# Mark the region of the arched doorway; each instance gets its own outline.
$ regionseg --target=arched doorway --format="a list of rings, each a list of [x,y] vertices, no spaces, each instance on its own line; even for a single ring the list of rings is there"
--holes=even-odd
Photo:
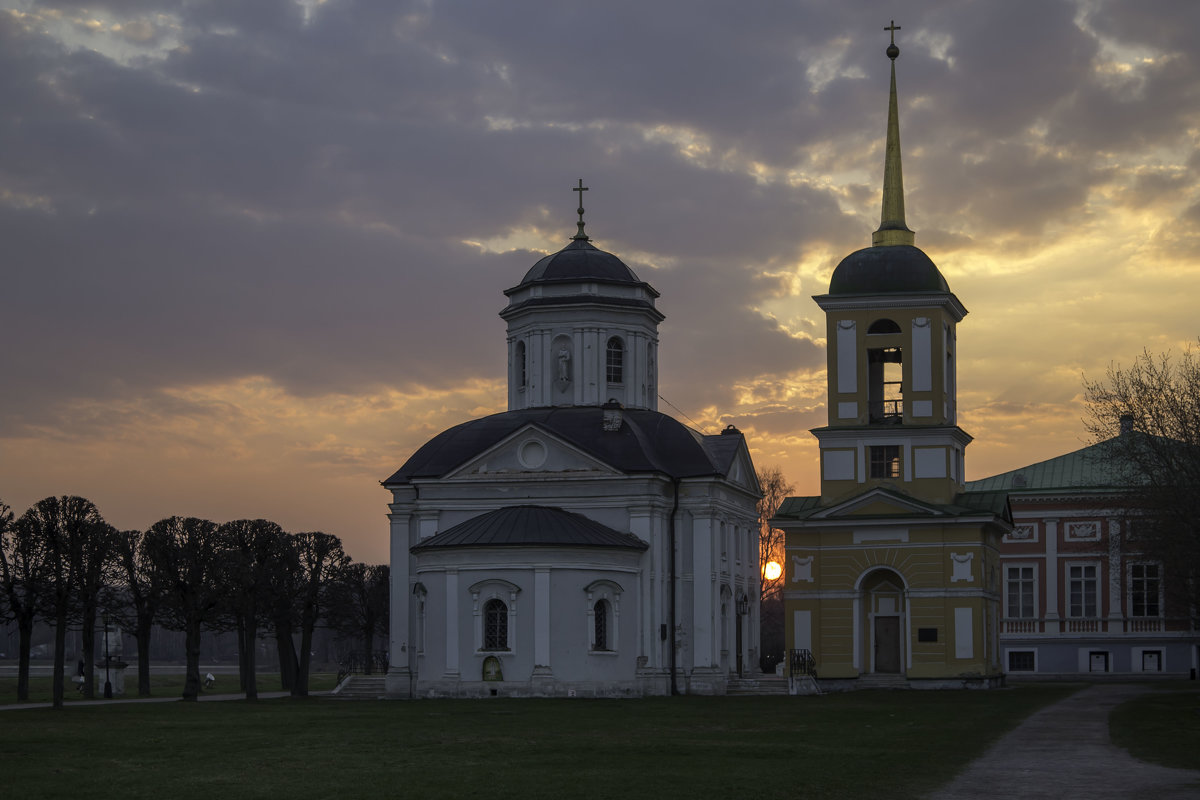
[[[861,605],[864,614],[862,630],[866,639],[868,658],[867,671],[873,673],[904,675],[905,671],[906,655],[905,624],[907,612],[904,581],[897,573],[889,569],[878,569],[867,575],[860,585]]]

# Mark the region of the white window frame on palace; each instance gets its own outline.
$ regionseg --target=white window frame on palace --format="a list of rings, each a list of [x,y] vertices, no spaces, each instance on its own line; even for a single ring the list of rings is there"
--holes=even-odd
[[[589,655],[617,655],[619,648],[619,633],[620,599],[624,589],[616,582],[606,579],[598,579],[584,588],[585,600],[585,613],[584,622]],[[597,603],[601,600],[605,601],[607,618],[605,622],[606,644],[605,649],[597,649],[595,636],[596,628],[595,610]]]
[[[1099,619],[1103,606],[1103,585],[1100,561],[1091,561],[1068,561],[1064,565],[1065,604],[1068,618],[1075,619]],[[1081,611],[1085,613],[1075,613],[1075,607],[1072,601],[1072,570],[1076,568],[1090,568],[1094,569],[1094,575],[1089,579],[1081,576],[1079,580],[1084,581],[1089,580],[1093,583],[1094,591],[1094,613],[1086,615],[1086,603],[1082,603]]]
[[[1163,571],[1161,562],[1153,561],[1132,561],[1127,564],[1127,588],[1128,614],[1131,618],[1146,619],[1157,619],[1163,617]],[[1151,565],[1156,568],[1157,574],[1153,579],[1157,585],[1157,591],[1155,600],[1156,614],[1135,614],[1135,581],[1145,581],[1145,577],[1135,578],[1135,568],[1143,568]]]
[[[1003,619],[1039,619],[1039,570],[1036,562],[1012,562],[1006,561],[1002,563],[1004,568],[1003,585]],[[1013,616],[1009,613],[1010,607],[1010,580],[1009,569],[1028,569],[1032,571],[1028,580],[1031,585],[1031,594],[1030,601],[1032,606],[1030,615]],[[1018,579],[1022,583],[1026,580],[1022,577]],[[1021,611],[1025,610],[1022,603]]]
[[[1036,673],[1038,670],[1038,652],[1036,648],[1005,648],[1004,653],[1004,661],[1003,666],[1006,673],[1016,672],[1021,674]],[[1010,666],[1012,654],[1030,654],[1033,658],[1033,667],[1029,670],[1012,670]]]
[[[468,587],[471,594],[475,651],[477,655],[514,655],[516,651],[517,597],[522,588],[502,579],[488,579]],[[485,608],[491,600],[498,600],[504,604],[506,612],[506,631],[507,649],[484,649]]]

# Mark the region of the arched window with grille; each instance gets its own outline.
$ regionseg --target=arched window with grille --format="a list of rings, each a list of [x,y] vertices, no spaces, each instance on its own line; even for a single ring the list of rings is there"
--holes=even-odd
[[[594,644],[593,649],[598,650],[611,650],[608,634],[608,623],[609,611],[608,602],[604,599],[599,599],[594,606]]]
[[[624,349],[623,343],[619,337],[613,337],[608,340],[606,350],[606,379],[608,383],[617,384],[623,383]]]
[[[497,651],[509,649],[508,640],[508,608],[502,600],[493,598],[484,605],[483,636],[483,650]]]

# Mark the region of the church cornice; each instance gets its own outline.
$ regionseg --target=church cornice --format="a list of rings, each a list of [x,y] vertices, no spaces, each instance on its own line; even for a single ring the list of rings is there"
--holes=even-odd
[[[622,310],[635,310],[650,315],[656,323],[665,320],[665,315],[655,307],[651,301],[632,298],[601,297],[589,294],[585,295],[573,295],[530,298],[508,306],[499,312],[499,316],[506,321],[518,316],[522,312],[535,308],[541,310],[557,307],[568,307],[574,309],[611,309],[616,307]]]
[[[905,308],[922,308],[935,307],[947,309],[956,322],[960,321],[969,313],[955,295],[939,293],[935,294],[917,293],[908,294],[899,293],[869,295],[813,295],[813,299],[825,312],[834,311],[874,310]]]

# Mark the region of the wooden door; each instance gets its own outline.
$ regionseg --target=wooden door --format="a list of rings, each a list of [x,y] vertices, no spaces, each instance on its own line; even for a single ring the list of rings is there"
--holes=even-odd
[[[874,653],[875,657],[875,672],[884,673],[900,673],[900,654],[899,617],[889,616],[881,616],[874,619],[875,631]]]

